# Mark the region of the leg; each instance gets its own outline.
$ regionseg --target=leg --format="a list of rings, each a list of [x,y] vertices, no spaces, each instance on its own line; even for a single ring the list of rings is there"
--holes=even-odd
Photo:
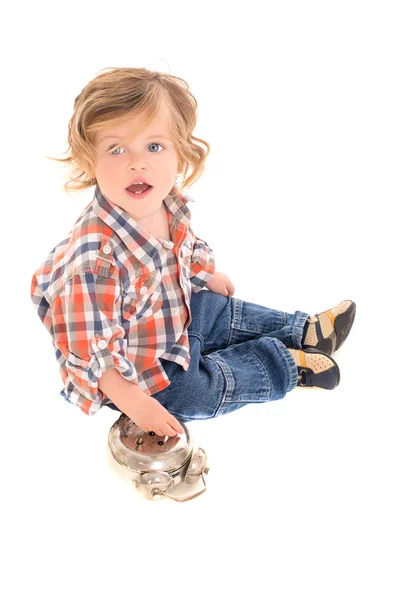
[[[201,341],[197,335],[189,335],[191,360],[188,371],[184,371],[179,364],[161,358],[160,360],[171,382],[169,386],[160,392],[153,395],[164,407],[181,421],[201,420],[216,417],[238,409],[250,403],[266,402],[282,398],[297,385],[298,373],[294,359],[282,342],[275,338],[264,337],[233,345],[227,348],[210,353],[206,357],[201,354]]]
[[[300,348],[305,322],[309,315],[300,311],[290,314],[228,296],[224,296],[206,290],[192,295],[191,302],[192,321],[188,329],[191,359],[188,371],[184,371],[178,363],[159,358],[171,382],[167,388],[153,395],[167,410],[182,421],[211,418],[235,410],[253,402],[265,402],[282,398],[298,384],[298,365],[287,347]]]
[[[234,297],[224,296],[207,290],[192,294],[191,303],[192,321],[188,329],[188,334],[199,336],[202,346],[202,354],[206,355],[216,350],[220,350],[232,345],[266,336],[280,340],[284,345],[296,348],[301,348],[301,341],[306,320],[310,315],[299,310],[292,314],[268,308],[264,306],[244,301]]]
[[[298,376],[295,361],[285,345],[299,348],[307,314],[298,311],[294,315],[206,290],[191,295],[191,308],[192,321],[188,329],[191,361],[187,372],[178,363],[159,358],[171,382],[167,388],[153,395],[165,408],[180,420],[207,419],[234,410],[252,402],[264,402],[281,398],[297,384]],[[111,402],[108,407],[115,408]]]
[[[232,411],[254,402],[265,402],[282,398],[297,385],[298,375],[296,363],[284,343],[299,347],[307,314],[298,312],[293,315],[208,291],[203,291],[192,295],[191,302],[192,321],[188,329],[191,359],[188,371],[184,371],[177,363],[159,358],[171,382],[169,386],[153,396],[181,421],[212,418]]]

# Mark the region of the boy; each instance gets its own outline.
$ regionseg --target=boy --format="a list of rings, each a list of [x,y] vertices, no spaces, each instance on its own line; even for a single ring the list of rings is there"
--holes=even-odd
[[[182,191],[176,181],[180,175],[186,188],[201,176],[209,149],[208,143],[192,135],[196,122],[197,103],[183,79],[142,69],[124,68],[104,72],[88,83],[76,99],[69,129],[70,157],[60,160],[71,166],[71,189],[81,190],[95,185],[94,198],[84,210],[65,239],[54,248],[32,278],[31,297],[41,320],[51,335],[64,386],[61,395],[91,416],[104,405],[123,412],[144,430],[168,437],[184,432],[179,421],[210,418],[232,411],[250,402],[263,402],[280,398],[297,385],[334,389],[340,381],[339,367],[330,355],[345,341],[355,317],[355,303],[349,300],[311,318],[306,312],[285,313],[234,298],[234,287],[228,276],[215,270],[214,252],[206,242],[196,237],[190,226],[189,194]]]

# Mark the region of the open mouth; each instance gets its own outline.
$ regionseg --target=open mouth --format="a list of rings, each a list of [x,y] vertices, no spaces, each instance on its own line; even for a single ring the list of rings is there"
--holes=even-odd
[[[137,199],[148,195],[153,188],[153,187],[147,184],[142,184],[138,185],[131,186],[125,190],[130,194],[130,196]]]

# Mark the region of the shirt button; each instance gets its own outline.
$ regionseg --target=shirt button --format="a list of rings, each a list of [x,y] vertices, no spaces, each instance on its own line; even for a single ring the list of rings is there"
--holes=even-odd
[[[140,293],[143,294],[145,294],[148,290],[148,289],[146,286],[142,286],[140,289]]]
[[[103,350],[104,349],[108,346],[107,342],[104,340],[100,340],[98,343],[98,345],[99,349]]]
[[[108,244],[106,244],[103,249],[103,252],[106,254],[110,254],[112,250],[112,247]]]

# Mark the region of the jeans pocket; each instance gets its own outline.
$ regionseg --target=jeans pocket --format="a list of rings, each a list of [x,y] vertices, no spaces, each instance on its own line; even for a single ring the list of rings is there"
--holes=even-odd
[[[229,347],[221,351],[217,351],[207,355],[205,359],[213,360],[218,364],[223,374],[225,382],[225,388],[219,403],[218,409],[215,416],[231,412],[251,403],[262,403],[270,400],[270,394],[271,386],[269,376],[265,367],[259,357],[253,351],[241,349],[242,344],[237,344]]]

